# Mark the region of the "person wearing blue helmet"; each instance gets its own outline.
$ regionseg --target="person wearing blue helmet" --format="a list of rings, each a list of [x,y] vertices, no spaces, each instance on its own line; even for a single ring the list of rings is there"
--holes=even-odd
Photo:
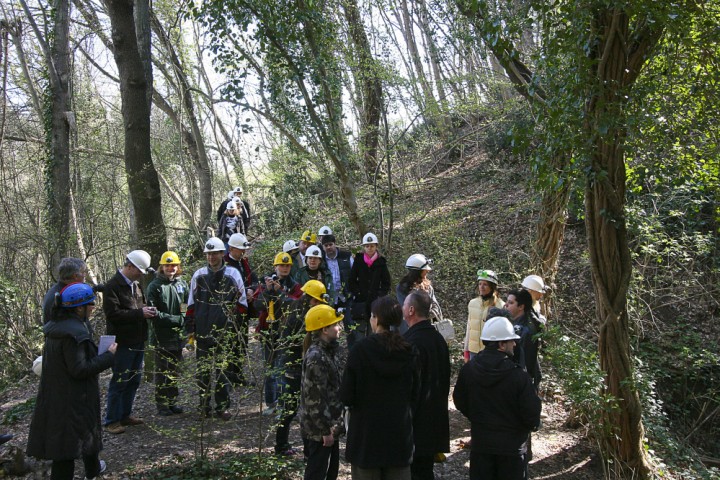
[[[52,461],[51,480],[72,480],[74,473],[74,462],[78,457],[83,459],[86,480],[94,478],[106,470],[106,464],[97,457],[102,449],[102,431],[100,419],[100,390],[98,380],[98,374],[112,366],[117,346],[114,342],[105,353],[99,354],[88,319],[95,307],[95,295],[91,286],[82,283],[74,283],[67,286],[57,295],[51,319],[44,327],[45,344],[43,350],[43,361],[42,372],[34,414],[30,427],[27,449],[28,456]]]

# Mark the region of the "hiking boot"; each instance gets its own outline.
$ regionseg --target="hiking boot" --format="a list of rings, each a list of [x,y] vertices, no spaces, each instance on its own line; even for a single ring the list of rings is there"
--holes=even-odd
[[[182,414],[184,413],[184,409],[181,407],[175,405],[171,405],[170,407],[169,405],[169,410],[174,414]]]
[[[171,416],[173,415],[173,411],[168,407],[158,407],[158,415],[161,416],[168,417],[166,416]]]
[[[11,434],[0,434],[0,445],[1,445],[7,442],[13,438],[13,435]]]
[[[121,422],[115,422],[105,426],[105,430],[109,433],[114,434],[120,434],[125,432],[126,430],[125,426],[122,425]]]
[[[104,460],[100,460],[99,462],[100,466],[100,469],[98,473],[98,476],[103,474],[107,469],[107,465],[105,461]],[[86,477],[85,476],[85,480],[95,480],[97,477],[90,478]]]
[[[298,455],[301,452],[291,447],[287,447],[289,448],[280,449],[276,449],[275,454],[279,456],[289,457]]]
[[[141,425],[145,423],[141,418],[130,416],[128,416],[120,421],[120,423],[124,426],[134,426]]]

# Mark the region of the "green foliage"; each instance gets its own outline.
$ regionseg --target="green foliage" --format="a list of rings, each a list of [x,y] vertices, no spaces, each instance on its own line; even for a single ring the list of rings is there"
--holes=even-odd
[[[577,338],[571,337],[564,333],[560,326],[550,326],[544,334],[544,358],[548,360],[577,419],[587,428],[590,435],[596,438],[605,438],[607,434],[614,434],[612,426],[604,425],[603,416],[608,412],[619,408],[617,400],[604,391],[604,374],[600,368],[596,346],[590,342]]]
[[[221,480],[227,479],[270,480],[290,480],[298,477],[301,473],[303,466],[302,462],[296,459],[271,455],[226,453],[214,458],[202,458],[189,463],[177,458],[176,463],[160,466],[130,478],[173,480],[190,480],[211,478]]]
[[[8,409],[5,413],[2,422],[3,425],[13,425],[25,418],[29,416],[34,412],[36,402],[36,398],[34,396],[25,401],[17,404]]]

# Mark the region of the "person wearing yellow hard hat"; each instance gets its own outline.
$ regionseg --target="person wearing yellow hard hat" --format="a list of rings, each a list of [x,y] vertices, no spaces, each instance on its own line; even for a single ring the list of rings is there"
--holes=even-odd
[[[317,240],[317,234],[313,233],[309,230],[305,230],[302,234],[299,241],[299,253],[304,266],[305,264],[305,257],[307,249],[311,246],[316,244]]]
[[[279,337],[279,349],[277,366],[282,369],[281,386],[280,390],[282,394],[279,401],[280,419],[276,432],[275,454],[289,456],[296,453],[289,442],[290,425],[297,412],[297,394],[300,390],[302,370],[302,362],[303,340],[305,329],[304,318],[310,309],[318,305],[326,305],[331,299],[323,283],[316,280],[309,280],[302,287],[303,295],[293,306]]]
[[[275,255],[273,263],[274,271],[264,277],[257,292],[254,306],[259,315],[259,319],[256,332],[261,334],[266,371],[264,383],[264,399],[266,407],[263,411],[263,415],[270,415],[274,413],[279,395],[279,376],[274,367],[277,360],[277,341],[281,326],[286,320],[293,302],[302,296],[301,286],[290,276],[293,261],[289,253],[281,252]]]
[[[157,308],[157,316],[153,317],[150,321],[154,334],[152,342],[155,348],[155,402],[160,416],[167,416],[183,413],[183,409],[177,403],[179,393],[177,383],[179,365],[182,360],[182,351],[184,340],[185,315],[187,308],[189,289],[188,285],[181,277],[182,272],[180,259],[177,253],[173,251],[166,251],[161,257],[155,277],[148,286],[147,293],[149,305]]]
[[[340,388],[344,364],[341,346],[338,340],[342,330],[343,315],[328,305],[318,305],[311,308],[305,316],[306,338],[303,360],[300,402],[300,423],[306,463],[304,479],[337,479],[339,464],[339,438],[344,432],[343,412],[344,407],[340,398]]]

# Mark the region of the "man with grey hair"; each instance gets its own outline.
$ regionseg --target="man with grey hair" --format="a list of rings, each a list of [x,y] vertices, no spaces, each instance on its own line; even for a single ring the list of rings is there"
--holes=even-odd
[[[411,466],[411,480],[434,480],[433,468],[435,455],[450,451],[449,430],[448,397],[450,388],[450,358],[447,343],[429,320],[431,303],[431,297],[424,291],[415,289],[411,291],[406,298],[402,308],[403,316],[409,327],[403,336],[408,342],[416,347],[419,353],[420,373],[421,377],[420,400],[413,417],[413,433],[415,449]]]
[[[55,301],[55,294],[60,292],[66,286],[72,283],[83,282],[87,273],[87,268],[86,264],[83,260],[78,258],[68,257],[61,260],[58,266],[58,280],[56,284],[51,287],[45,295],[43,301],[43,325],[51,321],[52,311]]]

